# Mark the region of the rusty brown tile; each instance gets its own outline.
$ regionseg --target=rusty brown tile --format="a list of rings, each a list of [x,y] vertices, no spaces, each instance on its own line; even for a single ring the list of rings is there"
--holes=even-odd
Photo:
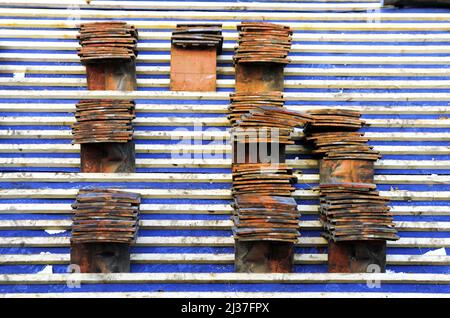
[[[233,60],[235,64],[244,63],[272,63],[285,65],[290,62],[287,56],[291,47],[291,38],[292,32],[290,28],[286,26],[263,22],[259,23],[255,22],[243,22],[237,26],[239,32],[238,45],[235,49],[235,53]]]
[[[132,140],[133,130],[131,122],[135,117],[135,103],[132,101],[124,101],[102,100],[96,101],[86,100],[79,102],[76,106],[76,110],[75,114],[76,122],[72,126],[73,142],[82,144],[85,143],[125,143]]]
[[[312,144],[314,149],[312,153],[318,155],[325,160],[361,160],[376,161],[381,157],[378,151],[373,150],[373,147],[367,144],[368,140],[363,133],[357,132],[365,123],[360,118],[361,114],[356,111],[341,109],[322,109],[307,112],[313,116],[314,120],[306,123],[304,131],[306,140]]]
[[[96,22],[92,23],[86,23],[79,26],[79,33],[78,37],[81,48],[77,50],[81,60],[84,64],[109,62],[113,60],[125,60],[134,61],[138,53],[137,49],[138,33],[136,29],[124,22]]]
[[[177,24],[176,29],[172,32],[171,43],[176,46],[186,49],[191,48],[197,49],[203,47],[212,47],[216,48],[217,53],[220,54],[222,50],[223,41],[222,30],[222,24],[211,24],[207,23],[203,24],[199,23],[187,23],[185,24]]]
[[[139,194],[116,190],[102,189],[85,189],[79,191],[76,200],[72,206],[74,215],[73,219],[71,237],[71,242],[76,244],[83,243],[97,243],[101,242],[120,243],[131,243],[135,241],[138,229],[138,225],[140,196]]]
[[[397,240],[398,238],[396,229],[394,228],[392,212],[391,214],[387,205],[389,199],[379,196],[374,184],[350,183],[336,183],[334,184],[321,184],[319,188],[320,192],[320,219],[324,228],[323,236],[335,242],[342,241],[367,240]],[[335,193],[334,190],[340,190]]]

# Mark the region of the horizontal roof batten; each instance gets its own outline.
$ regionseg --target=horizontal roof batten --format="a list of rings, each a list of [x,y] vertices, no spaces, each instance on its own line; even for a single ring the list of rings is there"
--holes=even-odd
[[[289,52],[310,53],[339,53],[356,54],[363,53],[386,54],[402,53],[409,54],[437,54],[450,53],[450,46],[446,45],[383,45],[351,45],[347,44],[343,45],[305,44],[293,44]],[[0,41],[0,46],[5,50],[61,50],[74,51],[81,47],[75,42],[24,41]],[[139,52],[166,52],[170,51],[170,42],[162,43],[138,43],[137,45]],[[223,43],[223,51],[229,52],[233,52],[235,47],[235,43]]]
[[[233,223],[231,220],[139,220],[139,228],[143,230],[231,230]],[[0,230],[70,230],[72,224],[72,220],[0,220]],[[450,222],[420,222],[394,221],[395,226],[398,231],[437,232],[450,232]],[[300,231],[305,230],[321,230],[322,226],[320,221],[301,221],[299,223]]]
[[[166,198],[173,199],[177,198],[194,199],[231,199],[231,189],[208,189],[206,192],[205,189],[127,189],[127,191],[140,193],[143,198]],[[30,198],[53,199],[74,199],[79,190],[75,189],[19,189],[0,189],[0,199],[19,199]],[[380,195],[388,197],[390,200],[399,201],[447,201],[450,197],[450,191],[414,191],[393,189],[389,191],[380,191]],[[318,195],[317,191],[300,189],[293,192],[293,197],[300,199],[317,199]]]
[[[293,42],[300,41],[352,42],[446,42],[450,41],[450,34],[441,33],[416,33],[412,34],[406,33],[397,33],[373,34],[369,37],[367,34],[349,33],[342,33],[338,34],[332,33],[307,33],[297,32],[292,35]],[[47,39],[71,39],[75,40],[79,31],[41,30],[4,29],[0,31],[0,38]],[[156,31],[152,32],[142,31],[139,34],[139,39],[144,40],[170,40],[173,33],[165,31]],[[238,36],[236,32],[229,31],[223,33],[225,41],[236,41]],[[450,21],[450,14],[448,18]]]
[[[136,111],[139,113],[162,113],[166,112],[175,113],[217,113],[228,114],[228,104],[166,104],[162,103],[156,104],[144,104],[139,101],[136,105]],[[450,106],[394,106],[382,106],[360,105],[356,106],[343,104],[332,106],[336,107],[355,110],[359,111],[363,114],[446,114],[450,113]],[[54,113],[63,112],[75,112],[75,102],[65,103],[25,103],[0,103],[0,111],[7,112],[50,112]],[[288,109],[302,111],[325,108],[319,105],[284,105]]]
[[[180,131],[176,130],[168,131],[142,131],[138,130],[133,133],[134,140],[178,140],[184,138],[191,138],[197,140],[213,140],[221,138],[230,138],[230,131]],[[437,133],[433,132],[369,132],[364,133],[366,137],[373,141],[443,141],[450,140],[450,132]],[[0,129],[0,139],[72,139],[73,136],[71,130],[32,130],[12,129],[4,130]],[[303,132],[294,132],[291,136],[292,139],[300,140],[304,138]]]
[[[419,77],[424,76],[429,77],[450,76],[450,70],[446,68],[407,68],[401,67],[391,68],[347,68],[343,67],[327,68],[313,68],[289,67],[284,70],[287,80],[292,76],[363,76],[384,76],[407,77]],[[2,65],[0,73],[27,74],[65,75],[83,75],[87,72],[84,66],[61,66],[41,65],[37,66],[33,65]],[[138,75],[169,75],[170,71],[170,66],[137,66],[136,70]],[[234,67],[217,67],[217,73],[224,75],[234,75],[235,72]]]
[[[368,16],[369,20],[362,15],[358,15],[357,20],[361,20],[365,22],[348,23],[336,22],[288,22],[289,26],[295,31],[397,31],[417,31],[421,32],[432,31],[446,31],[450,30],[450,23],[446,22],[441,23],[404,22],[398,23],[385,22],[381,23],[371,23],[376,16]],[[81,21],[68,20],[30,19],[20,19],[15,15],[16,19],[0,19],[0,26],[4,27],[23,28],[53,28],[76,29]],[[136,28],[147,29],[175,29],[177,24],[182,23],[186,23],[186,20],[194,20],[188,16],[182,15],[179,20],[173,21],[162,20],[160,21],[137,21],[133,20],[129,21],[124,16],[124,11],[119,11],[118,13],[121,20],[133,24]],[[216,13],[213,14],[220,19],[213,19],[207,18],[207,20],[219,20],[224,30],[236,30],[236,25],[240,23],[241,18],[238,18],[236,22],[223,22],[223,17]],[[319,17],[307,16],[303,13],[294,19],[301,20],[316,20]],[[435,22],[440,17],[435,14],[426,14],[431,21]],[[403,20],[411,21],[412,17],[410,13],[406,14],[402,14]],[[89,18],[81,22],[97,22],[96,18]],[[66,17],[71,14],[68,10],[63,10],[66,14],[62,17]],[[264,15],[258,15],[264,20],[270,22],[271,19],[264,18]],[[333,21],[337,16],[334,14],[330,16]],[[447,21],[449,14],[446,14],[444,18]],[[158,11],[159,19],[162,13]],[[31,12],[37,12],[34,8]],[[138,18],[135,14],[132,18]],[[106,16],[109,20],[112,16]],[[322,20],[327,20],[325,16]],[[108,11],[109,15],[112,12]],[[271,17],[274,14],[270,13]],[[199,20],[204,20],[199,17]],[[204,14],[203,12],[198,14]]]
[[[188,236],[170,237],[145,237],[139,236],[135,244],[137,246],[224,246],[234,246],[234,238],[230,236],[224,237],[203,236],[201,237]],[[66,247],[70,245],[70,237],[0,237],[0,246],[5,247]],[[450,247],[450,238],[401,238],[396,241],[388,241],[386,246],[391,247],[408,248],[412,247],[417,248],[419,247],[446,248]],[[300,237],[296,245],[302,247],[310,247],[327,246],[327,240],[321,237]]]
[[[226,116],[221,117],[139,117],[133,120],[133,126],[193,126],[197,125],[210,126],[230,126],[230,123]],[[394,127],[431,128],[443,128],[450,127],[450,119],[366,119],[366,124],[371,127]],[[62,117],[50,116],[39,117],[37,116],[0,116],[0,121],[4,125],[41,125],[45,126],[60,125],[71,125],[77,120],[72,116],[60,116]]]
[[[230,204],[140,204],[140,213],[145,214],[203,214],[207,215],[214,214],[227,215],[231,214],[233,209]],[[20,214],[24,213],[39,214],[72,214],[72,208],[70,204],[40,203],[28,204],[18,203],[10,203],[8,204],[0,204],[0,213],[5,214]],[[400,205],[391,206],[391,212],[395,215],[450,215],[450,206],[422,205],[415,205],[412,203],[406,206]],[[319,206],[314,204],[308,205],[303,204],[298,206],[299,212],[303,215],[317,215]]]
[[[29,100],[36,99],[72,99],[76,100],[85,99],[112,99],[116,100],[139,99],[165,100],[169,99],[176,100],[220,100],[229,102],[229,92],[186,92],[164,91],[134,91],[130,92],[114,91],[70,91],[48,90],[39,91],[25,90],[0,90],[0,99],[25,99]],[[298,93],[284,92],[285,99],[291,101],[388,101],[450,101],[450,93]]]
[[[165,159],[149,159],[139,158],[135,160],[137,168],[214,168],[216,169],[225,168],[231,169],[231,159],[173,159],[169,160]],[[6,167],[39,167],[54,168],[58,167],[73,168],[80,168],[80,159],[76,158],[66,158],[63,160],[56,158],[41,157],[35,158],[0,158],[0,165]],[[397,169],[401,170],[430,169],[436,170],[443,169],[447,170],[450,169],[450,160],[378,160],[375,164],[375,169]],[[286,162],[295,169],[318,169],[318,164],[317,160],[310,159],[300,160],[288,160]]]
[[[408,89],[431,89],[435,90],[442,89],[450,90],[450,80],[422,80],[418,79],[404,80],[355,80],[351,79],[339,80],[292,80],[286,79],[284,82],[285,88],[306,89],[314,88],[329,89],[389,89],[393,90]],[[32,78],[0,78],[0,86],[40,86],[63,87],[86,87],[86,80],[81,78],[36,77]],[[158,88],[169,88],[170,83],[170,79],[137,79],[137,86],[143,88],[147,87]],[[235,88],[235,81],[230,79],[218,79],[217,84],[218,88]]]
[[[144,254],[131,254],[131,262],[135,264],[230,264],[234,263],[234,254],[199,254],[195,253],[183,254],[166,254],[146,253]],[[13,265],[47,264],[47,265],[64,264],[69,264],[70,260],[70,254],[13,254],[11,255],[0,255],[0,263],[4,264]],[[450,256],[416,255],[387,255],[387,265],[421,265],[425,266],[436,265],[450,265]],[[327,254],[296,254],[294,257],[294,263],[303,265],[312,264],[323,264],[327,262]]]
[[[25,1],[13,0],[1,0],[0,5],[12,7],[20,7],[21,9],[25,7],[39,8],[63,8],[70,12],[73,8],[94,9],[114,9],[121,10],[122,14],[126,16],[127,10],[177,10],[181,7],[185,10],[206,10],[211,11],[215,10],[250,11],[343,11],[364,11],[382,8],[381,4],[372,2],[362,3],[287,3],[279,2],[281,3],[252,2],[248,3],[224,2],[199,2],[191,1],[187,2],[167,1],[153,1],[149,2],[135,1],[127,1],[123,4],[116,1],[98,1],[94,0],[89,3],[83,0],[70,0],[69,2],[58,0],[48,0],[44,1],[38,0],[29,0]],[[138,14],[132,11],[127,14]]]
[[[289,298],[380,298],[450,298],[450,294],[440,293],[421,293],[401,292],[397,293],[375,292],[225,292],[197,292],[129,292],[112,292],[75,292],[53,293],[6,293],[0,294],[0,298],[91,298],[184,298],[230,298],[234,299],[243,298],[249,299],[268,298],[280,298],[284,299]]]
[[[78,144],[0,144],[0,153],[78,153],[80,148]],[[434,154],[439,155],[450,154],[450,147],[446,146],[374,146],[374,149],[378,151],[383,155],[390,154],[398,154],[403,155],[414,154],[429,155]],[[189,156],[196,153],[198,154],[203,153],[206,158],[214,153],[218,159],[223,159],[222,156],[231,153],[231,145],[197,145],[184,143],[182,155]],[[180,151],[180,146],[176,144],[136,144],[136,153],[169,153],[173,154],[178,158],[181,156]],[[286,149],[287,154],[305,154],[309,152],[304,147],[295,145],[288,145]]]
[[[305,64],[337,64],[354,65],[358,64],[365,65],[420,65],[446,65],[450,64],[450,57],[446,56],[388,56],[380,56],[376,55],[370,56],[343,56],[336,53],[333,55],[297,55],[289,57],[291,61],[291,65],[297,65],[301,66]],[[65,62],[79,63],[80,59],[76,53],[27,53],[26,51],[18,53],[0,53],[0,59],[4,61],[23,62]],[[136,59],[137,63],[170,63],[170,55],[166,54],[141,54]],[[232,63],[232,55],[219,55],[217,58],[218,63]]]
[[[378,281],[383,284],[450,284],[450,276],[446,274],[378,273],[285,273],[281,274],[267,273],[262,274],[254,273],[119,273],[97,274],[54,274],[4,274],[0,275],[0,283],[9,284],[67,284],[68,279],[85,284],[111,283],[120,284],[135,283],[139,284],[154,283],[193,283],[200,284],[223,283],[272,283],[295,284],[324,283],[341,283],[345,284],[364,283],[368,281]]]
[[[214,173],[120,173],[79,173],[57,172],[2,172],[0,175],[1,182],[97,182],[120,182],[124,183],[131,182],[167,182],[171,183],[182,182],[189,182],[228,183],[232,182],[232,175],[224,173],[220,174]],[[433,174],[431,175],[394,175],[390,174],[386,175],[379,174],[375,176],[375,183],[382,184],[450,184],[450,176]],[[313,174],[293,173],[299,183],[319,183],[319,175]]]

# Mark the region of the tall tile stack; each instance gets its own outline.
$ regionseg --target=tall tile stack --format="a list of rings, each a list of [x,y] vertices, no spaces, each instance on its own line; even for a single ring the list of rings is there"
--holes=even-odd
[[[134,117],[134,101],[125,100],[115,101],[105,99],[80,101],[77,105],[76,115],[77,123],[73,126],[74,142],[80,143],[81,167],[81,172],[135,172],[135,147],[132,137],[131,121]],[[124,22],[93,22],[81,24],[78,37],[81,47],[78,51],[81,61],[86,66],[87,82],[87,90],[105,90],[132,91],[136,89],[136,65],[138,32],[134,27]]]
[[[234,223],[233,232],[237,241],[276,241],[294,243],[298,240],[299,233],[298,229],[299,215],[296,202],[290,195],[296,189],[293,185],[296,181],[291,169],[286,163],[237,163],[232,166],[233,182],[232,192],[235,199],[234,205],[235,211],[233,218]],[[261,143],[265,144],[274,142],[284,145],[293,143],[290,137],[295,127],[299,127],[312,120],[312,116],[303,113],[290,111],[282,107],[266,106],[259,106],[242,115],[240,119],[236,121],[237,126],[232,131],[233,141],[240,143]],[[248,133],[248,129],[258,129],[258,134],[252,135]],[[270,133],[274,130],[283,131],[275,137]]]
[[[305,126],[304,133],[307,141],[313,145],[313,153],[320,158],[320,185],[318,189],[320,193],[320,219],[324,228],[323,236],[329,240],[328,254],[328,267],[330,272],[366,272],[370,266],[378,266],[380,271],[384,271],[386,254],[386,240],[398,240],[397,232],[394,227],[392,213],[389,212],[388,199],[380,196],[374,183],[374,162],[380,158],[380,154],[368,144],[368,139],[359,130],[365,123],[360,119],[361,114],[356,111],[341,109],[323,109],[308,112],[315,118]]]
[[[298,235],[298,214],[295,201],[291,196],[294,180],[291,169],[285,165],[285,145],[292,143],[289,136],[292,128],[283,118],[283,113],[272,117],[265,114],[272,108],[283,109],[284,67],[289,61],[287,57],[290,49],[292,32],[289,27],[270,23],[243,22],[237,26],[239,36],[233,59],[236,73],[236,90],[231,96],[229,119],[232,125],[231,136],[233,147],[233,191],[235,212],[234,216],[235,256],[235,267],[237,272],[291,272],[293,264],[293,247]],[[258,106],[270,107],[264,110]]]
[[[80,266],[81,272],[109,273],[130,271],[130,245],[134,241],[137,231],[139,195],[106,189],[86,189],[80,191],[74,209],[71,243],[71,264]],[[77,122],[72,126],[73,142],[80,144],[81,172],[92,173],[135,173],[135,146],[133,140],[132,121],[135,117],[135,101],[124,100],[96,99],[80,101],[76,106],[75,118]],[[138,33],[134,27],[124,22],[95,22],[81,24],[78,37],[81,47],[78,51],[81,62],[86,68],[88,90],[99,90],[132,91],[136,89],[136,65]]]

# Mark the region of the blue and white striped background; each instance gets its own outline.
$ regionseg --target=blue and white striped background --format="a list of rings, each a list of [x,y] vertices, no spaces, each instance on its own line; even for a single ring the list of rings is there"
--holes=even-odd
[[[231,59],[236,33],[231,24],[259,15],[272,22],[288,24],[294,27],[293,63],[286,67],[287,106],[298,110],[313,107],[357,107],[372,126],[363,129],[373,140],[369,143],[382,150],[383,158],[377,166],[378,188],[390,194],[401,240],[388,245],[388,273],[450,274],[450,268],[450,146],[450,35],[450,12],[436,9],[381,9],[382,21],[368,24],[365,11],[334,12],[335,3],[352,5],[358,1],[311,1],[286,2],[329,6],[317,12],[288,11],[273,2],[274,12],[238,10],[229,7],[207,10],[204,17],[196,10],[189,9],[190,1],[181,1],[178,11],[135,10],[121,11],[83,8],[80,12],[83,21],[104,20],[124,20],[137,25],[142,36],[138,64],[138,88],[136,131],[138,174],[167,173],[175,174],[176,182],[166,179],[136,182],[133,175],[123,175],[116,181],[97,181],[96,176],[78,175],[78,148],[71,146],[69,122],[73,119],[74,104],[85,90],[84,70],[76,57],[75,21],[66,19],[72,11],[50,8],[0,7],[0,168],[2,172],[0,183],[0,271],[0,280],[18,274],[38,273],[50,265],[52,273],[65,273],[68,266],[70,207],[76,189],[89,186],[104,186],[146,190],[142,218],[146,223],[140,231],[140,241],[133,249],[132,273],[233,273],[232,243],[229,219],[229,155],[211,157],[192,154],[193,163],[188,166],[178,165],[181,161],[171,158],[170,150],[179,148],[179,140],[171,140],[171,131],[182,128],[194,131],[193,123],[204,122],[203,130],[213,127],[221,132],[227,132],[226,109],[234,78]],[[177,94],[161,99],[154,92],[168,92],[170,31],[176,22],[181,20],[222,22],[225,26],[225,51],[219,58],[218,92],[211,101]],[[248,284],[244,282],[199,284],[180,281],[175,283],[137,283],[83,284],[80,289],[69,288],[64,284],[0,284],[0,294],[62,292],[290,292],[297,296],[301,292],[449,293],[449,286],[438,282],[420,285],[406,279],[404,283],[384,284],[377,290],[358,282],[341,284],[326,283]],[[320,237],[316,213],[317,201],[309,190],[316,185],[317,165],[302,151],[288,155],[301,176],[296,195],[302,216],[302,237],[296,250],[298,258],[295,273],[326,273],[326,248]],[[73,173],[54,179],[44,173]],[[72,97],[60,100],[52,94],[56,91]],[[206,137],[198,143],[207,149],[212,147]],[[370,13],[377,1],[367,1]],[[185,256],[193,257],[192,261],[180,261]],[[149,6],[152,1],[134,1]],[[192,242],[183,242],[183,237],[192,237]],[[55,234],[48,229],[66,230]],[[239,0],[240,5],[253,3]],[[91,1],[93,6],[104,1]]]

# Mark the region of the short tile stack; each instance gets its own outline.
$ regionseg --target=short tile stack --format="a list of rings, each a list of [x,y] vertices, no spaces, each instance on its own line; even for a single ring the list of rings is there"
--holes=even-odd
[[[250,110],[246,114],[242,115],[240,119],[236,121],[237,125],[231,129],[231,134],[234,140],[241,142],[274,142],[280,144],[294,144],[294,141],[290,137],[295,127],[303,126],[307,123],[311,122],[312,116],[304,113],[287,110],[281,107],[267,106],[261,106]]]
[[[308,123],[305,127],[304,131],[307,141],[313,142],[315,149],[312,153],[321,155],[325,159],[345,159],[368,160],[375,161],[381,157],[380,154],[367,144],[368,139],[364,137],[364,133],[357,132],[365,123],[360,118],[361,114],[355,111],[338,109],[324,109],[307,112],[314,117],[314,121]]]
[[[323,236],[332,241],[379,240],[394,240],[398,239],[388,204],[389,200],[380,196],[376,189],[376,185],[372,183],[355,183],[337,182],[330,184],[321,183],[318,189],[320,193],[320,207],[321,221],[324,227]],[[361,114],[355,111],[338,109],[324,109],[309,112],[315,119],[306,125],[304,131],[306,139],[314,145],[313,153],[319,155],[322,160],[351,161],[376,161],[381,155],[366,143],[370,140],[364,137],[364,133],[356,132],[365,124],[360,118]],[[350,175],[363,174],[367,171],[345,171]],[[373,166],[371,170],[373,176]]]
[[[235,49],[235,53],[233,59],[235,63],[271,63],[288,64],[290,61],[287,56],[291,47],[292,35],[292,31],[289,26],[275,24],[262,22],[243,22],[237,26],[239,32],[238,45]]]
[[[79,102],[76,106],[76,123],[72,124],[73,143],[125,143],[131,140],[133,136],[132,120],[135,118],[135,105],[134,101],[96,100],[85,100]]]
[[[390,200],[384,197],[380,197],[375,184],[349,183],[341,183],[339,184],[321,184],[319,188],[320,190],[320,209],[321,221],[325,230],[323,236],[329,240],[337,241],[370,240],[396,240],[400,237],[396,236],[397,231],[394,227],[392,213],[389,212],[390,208],[386,205]]]
[[[249,93],[231,93],[230,96],[229,114],[228,117],[232,126],[237,126],[237,120],[240,120],[242,115],[247,114],[251,110],[257,107],[262,106],[267,106],[278,107],[280,108],[284,106],[284,100],[282,92],[273,91],[271,92],[260,92],[251,94]]]
[[[233,195],[238,196],[243,194],[264,195],[290,196],[292,191],[294,191],[293,183],[297,182],[292,174],[292,170],[285,164],[249,163],[233,164],[232,171],[233,180],[232,191]]]
[[[172,45],[181,46],[179,47],[187,48],[192,47],[196,48],[205,47],[216,47],[219,54],[221,52],[223,43],[222,28],[222,24],[200,24],[196,23],[194,24],[177,24],[176,29],[172,33],[171,41]]]
[[[290,137],[293,127],[300,123],[302,126],[307,116],[303,114],[295,117],[283,108],[284,100],[280,83],[276,81],[272,83],[263,76],[259,79],[260,71],[270,73],[274,64],[281,69],[290,62],[287,56],[290,50],[292,32],[288,26],[262,22],[243,22],[237,26],[239,37],[233,60],[236,66],[243,63],[247,69],[244,76],[236,76],[241,85],[236,86],[237,92],[230,95],[229,118],[232,127],[231,134],[234,147],[233,153],[235,160],[232,167],[233,180],[232,193],[234,197],[233,233],[236,241],[279,241],[292,243],[296,242],[299,234],[297,203],[290,195],[296,189],[293,185],[296,181],[290,168],[284,162],[284,156],[279,156],[284,150],[285,144],[292,144]],[[266,163],[259,151],[269,148],[272,150],[268,156],[270,163]],[[239,163],[241,144],[247,144],[245,148],[245,163]],[[250,246],[237,244],[237,249],[242,252],[251,250]],[[243,69],[236,73],[242,75]],[[253,82],[246,82],[247,78]]]
[[[329,131],[332,127],[336,127],[335,131],[336,130],[345,131],[354,131],[359,129],[366,123],[360,119],[361,115],[358,111],[349,110],[343,109],[320,109],[316,110],[309,110],[308,113],[314,116],[314,122],[304,128],[309,129],[313,132],[320,131]]]
[[[138,228],[140,198],[139,194],[115,190],[105,189],[87,189],[85,190],[80,190],[76,198],[76,202],[72,206],[74,215],[73,219],[71,241],[73,243],[100,243],[104,242],[115,243],[133,243],[136,239]]]
[[[124,22],[95,22],[91,23],[85,23],[80,25],[80,33],[78,37],[81,48],[77,51],[83,64],[103,62],[108,62],[112,60],[135,60],[137,56],[137,49],[138,33],[134,26],[131,26]]]
[[[276,196],[274,193],[269,195],[243,195],[235,196],[234,203],[234,214],[232,218],[234,223],[233,232],[235,239],[239,241],[271,241],[296,242],[299,236],[299,215],[296,202],[291,196]]]

